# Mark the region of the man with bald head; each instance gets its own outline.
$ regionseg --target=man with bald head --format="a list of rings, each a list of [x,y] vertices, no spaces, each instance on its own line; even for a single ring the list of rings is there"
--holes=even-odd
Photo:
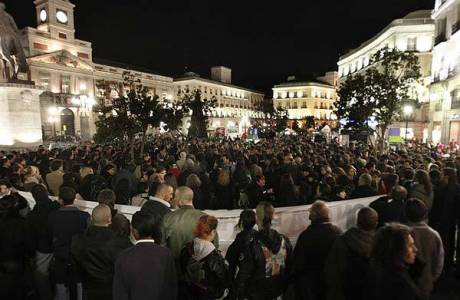
[[[341,230],[336,226],[330,223],[329,214],[329,209],[324,201],[315,201],[309,210],[309,217],[311,224],[307,229],[300,234],[294,250],[293,267],[295,279],[295,288],[297,295],[297,299],[324,299],[327,293],[324,271],[325,262],[331,248],[337,237],[341,234]]]
[[[198,220],[205,213],[194,208],[193,203],[193,190],[186,186],[182,186],[176,189],[175,200],[180,205],[178,209],[164,216],[161,229],[162,233],[162,244],[171,250],[175,259],[179,258],[181,251],[185,244],[193,239],[193,231]],[[213,243],[218,247],[218,238],[217,235]]]
[[[363,284],[371,271],[370,262],[370,257],[374,239],[375,232],[378,224],[378,215],[376,211],[369,207],[364,207],[358,212],[357,219],[357,227],[353,227],[348,230],[336,240],[331,249],[325,265],[326,278],[328,287],[328,299],[357,299],[355,300],[365,299],[366,286]]]
[[[93,209],[91,217],[91,226],[81,235],[74,238],[72,245],[72,260],[82,281],[84,298],[89,300],[93,299],[98,300],[112,299],[112,283],[114,272],[114,265],[119,252],[131,245],[125,244],[116,243],[116,238],[114,233],[109,227],[111,223],[111,211],[110,207],[104,204],[100,204]]]

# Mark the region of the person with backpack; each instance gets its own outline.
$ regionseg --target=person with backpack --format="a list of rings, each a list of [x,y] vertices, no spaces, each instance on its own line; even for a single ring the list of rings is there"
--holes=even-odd
[[[250,239],[249,243],[245,245],[239,255],[239,262],[234,276],[234,280],[232,292],[229,297],[231,299],[255,299],[260,300],[277,298],[283,294],[287,288],[289,272],[289,261],[292,251],[292,247],[288,238],[271,228],[274,215],[274,208],[269,202],[260,202],[256,208],[256,220],[259,231],[254,234],[254,238]]]
[[[374,240],[375,232],[378,222],[378,217],[377,213],[373,208],[365,207],[358,212],[357,221],[357,227],[353,227],[348,230],[335,241],[329,253],[325,266],[325,273],[328,290],[328,295],[327,299],[334,300],[356,300],[365,299],[367,285],[367,279],[372,268],[371,266],[370,257]]]
[[[224,259],[212,242],[217,234],[218,219],[213,216],[208,215],[204,215],[199,218],[194,231],[194,239],[186,244],[181,253],[180,260],[181,269],[186,285],[186,291],[187,299],[194,300],[198,300],[217,299],[221,298],[224,294],[228,284],[228,267]]]

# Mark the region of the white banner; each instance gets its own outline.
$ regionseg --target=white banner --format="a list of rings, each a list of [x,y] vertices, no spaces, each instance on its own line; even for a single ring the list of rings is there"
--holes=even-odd
[[[273,223],[273,227],[281,233],[289,237],[294,244],[301,232],[306,229],[310,223],[308,210],[311,205],[300,206],[279,208],[275,208],[275,215]],[[328,202],[327,204],[330,209],[330,218],[332,223],[345,231],[356,224],[356,217],[357,213],[361,208],[370,205],[368,204],[381,196],[374,196],[374,197],[334,202]],[[234,239],[238,231],[236,227],[242,210],[206,210],[205,212],[218,218],[218,232],[220,240],[220,246],[221,250],[225,251]],[[133,214],[141,208],[139,207],[124,205],[115,205],[118,212],[124,214],[130,221]],[[92,210],[98,203],[89,201],[79,200],[75,200],[75,205],[91,214]],[[35,205],[35,201],[30,193],[20,192],[21,195],[27,199],[31,208]]]

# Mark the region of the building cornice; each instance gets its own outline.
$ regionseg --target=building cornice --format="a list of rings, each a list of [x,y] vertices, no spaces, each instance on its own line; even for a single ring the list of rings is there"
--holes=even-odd
[[[194,80],[209,83],[220,86],[224,86],[237,89],[246,91],[251,93],[258,94],[263,96],[264,94],[265,93],[259,91],[250,89],[243,87],[238,86],[214,80],[204,78],[196,76],[186,76],[188,77],[183,77],[175,78],[174,80],[175,84],[177,82],[190,81]]]
[[[426,25],[434,27],[434,21],[430,18],[419,18],[417,19],[397,19],[393,21],[377,34],[368,40],[364,42],[358,47],[349,51],[345,54],[339,57],[339,63],[344,60],[346,60],[350,57],[354,55],[367,47],[369,47],[380,38],[386,34],[389,36],[394,33],[395,33],[397,28],[406,27],[420,26]]]

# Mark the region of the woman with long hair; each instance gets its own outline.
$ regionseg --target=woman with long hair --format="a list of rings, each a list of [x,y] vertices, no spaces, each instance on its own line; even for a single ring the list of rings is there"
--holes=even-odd
[[[39,184],[45,186],[39,170],[36,166],[29,166],[25,168],[24,177],[24,191],[29,192],[30,192],[33,186]]]
[[[216,209],[226,209],[230,210],[234,208],[233,185],[231,179],[230,170],[225,167],[220,169],[214,189],[215,193],[215,201],[214,201]]]
[[[395,223],[390,223],[381,228],[376,234],[372,254],[375,265],[375,278],[373,278],[372,287],[369,292],[369,299],[385,300],[389,299],[400,300],[418,300],[424,299],[423,294],[416,285],[417,278],[412,274],[417,272],[409,272],[410,268],[415,269],[417,249],[413,238],[410,233],[410,228],[404,225]]]
[[[222,297],[228,285],[228,268],[224,259],[212,242],[217,232],[218,220],[214,216],[206,215],[202,215],[199,219],[194,230],[194,239],[186,245],[182,251],[180,258],[181,269],[185,279],[188,299],[198,300],[213,299],[218,299]]]

